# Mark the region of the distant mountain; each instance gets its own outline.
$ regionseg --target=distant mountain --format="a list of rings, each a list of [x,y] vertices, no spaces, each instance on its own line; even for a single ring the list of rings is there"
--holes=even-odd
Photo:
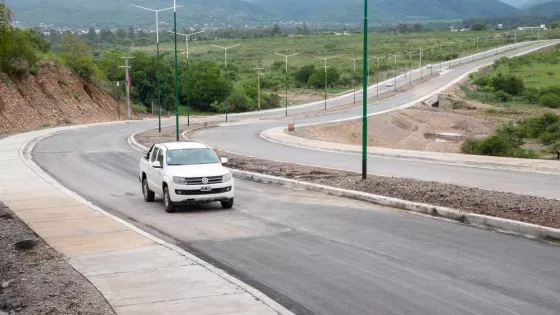
[[[279,21],[335,22],[358,24],[362,22],[363,14],[363,0],[195,0],[177,0],[177,5],[184,5],[176,12],[182,25],[205,24],[222,25]],[[158,9],[169,7],[171,1],[165,0],[7,0],[8,5],[12,8],[15,20],[36,24],[40,22],[47,24],[75,26],[84,25],[112,26],[147,25],[153,24],[154,14],[132,7],[131,3],[151,8]],[[517,9],[498,0],[369,0],[370,22],[383,22],[400,20],[443,19],[458,19],[478,17],[512,15],[518,13]],[[161,12],[162,21],[170,21],[171,12]]]
[[[512,6],[516,8],[520,8],[524,7],[527,3],[531,2],[533,0],[501,0],[502,2]]]
[[[528,14],[540,15],[549,16],[560,13],[560,0],[555,0],[557,1],[553,1],[537,4],[524,9],[524,12]]]

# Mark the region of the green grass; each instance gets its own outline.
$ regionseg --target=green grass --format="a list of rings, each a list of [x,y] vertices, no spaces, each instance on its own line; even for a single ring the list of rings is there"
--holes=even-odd
[[[289,58],[289,66],[295,68],[309,64],[314,64],[319,67],[325,62],[316,57],[337,57],[329,61],[329,65],[350,70],[353,66],[353,62],[346,57],[357,58],[362,57],[362,35],[355,34],[347,36],[323,35],[314,35],[303,37],[282,37],[255,39],[222,39],[189,43],[189,54],[191,58],[210,59],[220,61],[224,60],[224,51],[211,45],[216,45],[225,47],[240,44],[240,46],[228,50],[228,62],[253,68],[258,65],[270,68],[275,61],[286,62],[283,57],[275,55],[275,53],[289,54],[296,53],[299,55]],[[385,57],[381,64],[393,65],[393,58],[388,55],[408,51],[416,51],[412,61],[418,63],[418,49],[448,43],[459,40],[464,40],[463,44],[462,55],[472,54],[476,49],[476,43],[472,38],[476,36],[485,36],[491,34],[487,32],[465,32],[461,33],[442,32],[438,33],[416,33],[395,35],[382,33],[371,33],[369,39],[370,56]],[[443,47],[441,54],[439,48],[429,49],[423,52],[423,58],[426,63],[438,60],[447,55],[451,55],[451,46]],[[506,39],[484,41],[482,38],[479,42],[479,50],[496,46],[497,43],[506,44]],[[137,46],[130,49],[155,53],[155,44],[148,46]],[[160,43],[160,51],[169,53],[173,51],[173,43]],[[409,57],[407,53],[405,58],[402,54],[398,61],[399,64],[409,64]],[[458,53],[459,45],[455,43],[453,52]],[[178,49],[185,50],[184,42],[182,42]],[[520,34],[519,40],[523,40]],[[370,63],[374,63],[373,59]]]
[[[496,73],[500,72],[504,74],[511,74],[523,78],[524,82],[527,87],[533,87],[540,88],[558,84],[560,77],[560,64],[549,64],[535,63],[530,66],[531,67],[523,68],[513,71],[507,66],[501,66],[497,69],[492,72]],[[547,74],[551,71],[552,75]]]

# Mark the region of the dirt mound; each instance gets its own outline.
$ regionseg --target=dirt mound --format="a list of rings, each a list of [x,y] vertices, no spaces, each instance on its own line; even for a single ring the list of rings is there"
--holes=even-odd
[[[36,75],[30,75],[21,79],[11,79],[0,73],[0,132],[21,131],[62,124],[77,123],[87,123],[118,120],[117,102],[105,91],[95,85],[81,79],[66,69],[52,64],[41,65]],[[121,102],[121,118],[125,118],[125,109],[124,102]]]
[[[419,150],[442,152],[459,152],[460,142],[466,138],[487,136],[495,131],[495,125],[489,122],[447,111],[443,109],[420,106],[375,116],[369,118],[368,127],[368,145],[375,146],[400,149]],[[361,144],[361,121],[347,121],[328,125],[322,125],[299,128],[296,132],[297,136],[334,142],[353,144],[357,145]]]

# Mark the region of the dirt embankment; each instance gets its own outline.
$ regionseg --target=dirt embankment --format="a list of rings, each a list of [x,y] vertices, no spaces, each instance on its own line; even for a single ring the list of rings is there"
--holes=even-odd
[[[374,146],[399,149],[433,151],[459,153],[460,143],[465,138],[486,136],[492,133],[496,127],[495,123],[467,116],[440,108],[434,108],[427,106],[419,106],[370,117],[368,121],[368,145]],[[346,121],[346,122],[297,128],[294,135],[302,137],[326,141],[361,145],[362,130],[361,121]]]
[[[63,124],[78,123],[88,123],[118,120],[117,102],[104,90],[91,83],[85,81],[75,75],[65,68],[50,64],[40,66],[36,75],[30,75],[20,79],[10,78],[0,72],[0,133],[22,131]],[[121,118],[125,119],[125,105],[121,100]]]

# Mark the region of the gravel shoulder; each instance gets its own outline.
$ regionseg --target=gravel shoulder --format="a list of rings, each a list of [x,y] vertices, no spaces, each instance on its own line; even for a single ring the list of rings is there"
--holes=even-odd
[[[530,196],[471,188],[461,186],[402,178],[384,177],[370,175],[366,181],[361,181],[361,175],[356,173],[266,160],[244,156],[215,150],[221,156],[228,157],[230,168],[299,180],[341,188],[353,190],[423,203],[458,209],[475,213],[525,222],[556,228],[560,228],[560,200],[556,200]],[[140,133],[137,139],[142,145],[150,147],[153,143],[161,141],[156,137],[144,137]],[[191,125],[191,129],[202,127]]]
[[[112,308],[98,290],[69,264],[63,255],[58,253],[41,239],[10,210],[0,202],[0,264],[0,314],[27,314],[32,315],[53,314],[76,315],[106,315],[115,314]]]

